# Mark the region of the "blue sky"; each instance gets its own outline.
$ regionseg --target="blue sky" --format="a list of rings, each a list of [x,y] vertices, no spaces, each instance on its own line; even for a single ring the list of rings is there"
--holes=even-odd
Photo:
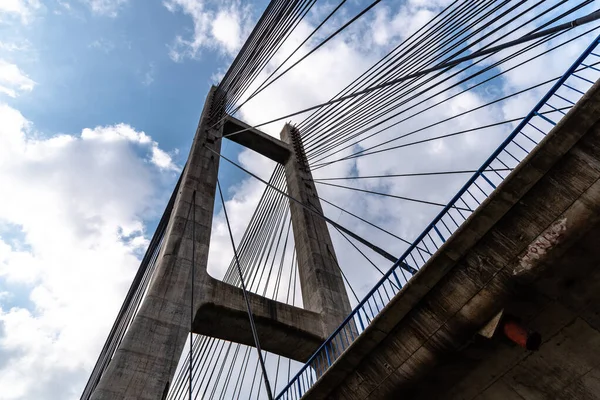
[[[116,15],[94,12],[86,2],[67,2],[49,1],[39,8],[28,25],[0,24],[0,36],[3,42],[16,43],[26,47],[22,54],[11,54],[22,70],[35,79],[35,92],[17,97],[10,102],[32,121],[40,132],[49,135],[79,132],[86,127],[101,126],[124,122],[151,135],[166,151],[183,150],[172,158],[180,166],[184,163],[206,95],[211,84],[217,83],[215,76],[230,64],[232,56],[216,48],[202,49],[195,59],[185,59],[175,63],[167,51],[177,35],[192,36],[194,31],[193,19],[181,12],[171,12],[159,1],[125,3],[115,9]],[[252,18],[257,18],[262,12],[265,1],[257,1],[252,4]]]
[[[73,399],[78,398],[155,226],[187,156],[208,88],[224,73],[267,2],[238,0],[0,0],[0,255],[0,400],[27,399]],[[450,0],[387,0],[379,6],[244,107],[238,116],[253,125],[327,100],[409,34],[435,15]],[[414,172],[422,170],[478,167],[508,130],[503,128],[486,137],[473,135],[423,145],[418,150],[334,165],[315,172],[316,177]],[[431,115],[425,115],[380,136],[383,140],[485,102],[492,97],[519,90],[539,81],[559,75],[592,39],[593,34],[503,77],[485,89],[462,94]],[[364,197],[319,187],[322,196],[409,239],[415,237],[439,210]],[[234,236],[240,237],[265,186],[223,161],[220,170]],[[431,136],[523,115],[547,89],[541,88],[426,133]],[[461,180],[432,178],[428,181],[370,181],[364,188],[383,188],[391,193],[409,193],[435,201],[444,201],[463,184]],[[209,272],[221,275],[233,256],[222,212],[217,205],[212,235]],[[341,260],[360,295],[367,292],[380,275],[354,267],[360,259],[339,236],[331,235]],[[319,1],[269,66],[272,70],[333,6],[331,1]],[[265,178],[269,176],[274,164],[224,139],[222,152]],[[326,208],[325,212],[341,224],[398,253],[403,250],[398,243],[364,227],[345,214]],[[341,25],[370,1],[349,1],[311,42],[311,46]],[[277,136],[283,123],[263,127],[266,132]],[[382,269],[389,267],[383,260],[374,259]]]
[[[233,46],[224,50],[212,32],[205,33],[206,43],[194,49],[197,21],[185,10],[191,3],[178,3],[107,0],[55,1],[11,0],[0,5],[0,140],[3,187],[13,187],[1,196],[5,212],[0,218],[0,357],[0,399],[45,398],[77,398],[118,308],[189,151],[206,94],[231,61],[244,33],[234,31]],[[224,164],[220,172],[225,189],[240,183],[244,173]],[[262,11],[263,1],[244,8],[246,29]],[[224,153],[235,159],[241,149],[233,143],[225,143]],[[101,286],[102,300],[88,298],[85,292]],[[218,2],[207,5],[203,12],[218,15]],[[100,331],[77,345],[88,329]],[[86,282],[93,268],[98,274],[96,282]],[[47,371],[41,379],[23,371]],[[87,309],[74,310],[75,303],[88,303]],[[87,316],[104,315],[98,325]],[[53,350],[39,352],[41,342]],[[193,44],[177,44],[177,36]]]

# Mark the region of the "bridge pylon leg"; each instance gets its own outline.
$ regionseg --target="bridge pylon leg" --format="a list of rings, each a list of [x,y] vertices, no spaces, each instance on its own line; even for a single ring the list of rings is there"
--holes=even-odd
[[[300,133],[293,125],[286,124],[280,134],[282,140],[290,145],[292,153],[284,165],[289,196],[300,201],[305,207],[290,199],[290,206],[292,221],[292,226],[296,247],[296,251],[304,308],[317,312],[323,316],[322,321],[323,330],[327,336],[331,335],[352,311],[332,241],[325,220],[317,214],[324,215],[310,168],[308,164]],[[333,362],[345,347],[340,344],[332,344],[332,348],[328,350],[329,356],[329,362]],[[350,324],[349,328],[356,332],[354,325]]]
[[[207,264],[219,159],[209,149],[219,153],[221,144],[220,131],[210,128],[209,116],[215,89],[209,93],[198,127],[167,229],[156,270],[146,295],[133,321],[91,397],[93,400],[148,399],[160,399],[168,388],[191,328],[190,323],[192,260],[192,233],[195,228],[195,292],[207,286],[207,274],[203,273]],[[191,212],[193,192],[195,192],[195,213]],[[191,221],[191,214],[196,216],[195,221]]]
[[[209,249],[222,137],[229,130],[244,129],[243,133],[231,138],[285,165],[289,195],[321,213],[321,208],[312,177],[304,158],[299,135],[288,125],[281,134],[286,141],[281,141],[245,126],[242,122],[215,109],[220,107],[212,104],[217,88],[212,88],[207,98],[164,236],[155,271],[139,309],[91,396],[93,400],[122,400],[129,399],[162,400],[168,391],[190,332],[253,346],[254,342],[249,323],[247,330],[236,328],[248,323],[246,303],[241,289],[211,277],[207,271]],[[307,361],[314,352],[348,315],[351,309],[328,230],[324,220],[291,201],[291,212],[304,308],[295,307],[251,293],[247,293],[262,349],[300,361]],[[331,347],[331,363],[342,349]],[[191,304],[192,287],[194,304]]]

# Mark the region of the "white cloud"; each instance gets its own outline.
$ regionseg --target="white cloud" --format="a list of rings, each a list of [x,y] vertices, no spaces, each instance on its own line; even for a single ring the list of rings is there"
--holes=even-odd
[[[41,3],[37,0],[2,0],[0,3],[0,22],[2,22],[3,18],[18,18],[24,25],[30,22],[32,18],[35,11],[41,8]]]
[[[95,40],[88,45],[89,48],[97,49],[107,54],[111,52],[115,49],[115,45],[112,41],[102,38]]]
[[[156,166],[162,169],[168,170],[179,171],[180,169],[173,161],[170,155],[166,152],[159,148],[158,143],[154,141],[147,135],[143,132],[139,132],[127,124],[117,124],[117,125],[102,127],[97,127],[93,129],[86,128],[82,131],[81,138],[85,140],[93,140],[101,142],[124,142],[137,143],[149,148],[148,160]]]
[[[5,289],[0,287],[0,398],[7,400],[29,398],[77,398],[138,264],[137,251],[148,243],[143,223],[148,214],[156,213],[166,202],[158,202],[157,183],[177,167],[169,156],[150,136],[125,124],[84,129],[79,136],[61,135],[46,137],[34,131],[32,124],[16,110],[3,104],[0,108],[0,186],[10,188],[0,199],[0,220],[21,226],[28,248],[16,248],[0,237],[0,283],[27,285],[32,307],[6,308]],[[443,2],[411,1],[409,14],[384,9],[351,35],[342,35],[312,56],[242,109],[241,118],[255,124],[326,100],[362,72],[417,25],[415,21]],[[490,136],[478,133],[336,164],[313,172],[316,177],[417,172],[479,166],[507,129]],[[200,56],[202,50],[220,46],[226,54],[233,54],[245,37],[246,14],[226,4],[215,10],[208,10],[204,1],[170,0],[163,4],[172,12],[181,11],[193,18],[194,32],[189,39],[177,38],[171,53],[174,60]],[[320,186],[319,195],[411,241],[440,209]],[[461,185],[461,178],[436,177],[363,181],[352,186],[443,202]],[[240,238],[265,186],[251,177],[233,187],[226,205],[235,238]],[[379,276],[333,229],[332,236],[341,265],[360,297],[370,289]],[[485,93],[475,92],[459,96],[434,112],[414,119],[361,144],[374,144],[485,102]],[[462,118],[418,137],[424,138],[501,119],[506,115],[521,115],[540,97],[536,94]],[[215,216],[210,251],[210,272],[220,277],[233,257],[223,213]],[[400,242],[326,205],[326,215],[398,256],[404,248]],[[266,178],[274,164],[247,150],[239,155],[239,163]],[[540,78],[535,72],[536,65],[526,71],[506,75],[497,90],[506,91],[528,86],[528,77]],[[269,72],[315,27],[304,21],[268,67]],[[580,51],[580,43],[565,50],[568,57],[554,57],[543,72],[551,75],[563,70],[572,55]],[[263,129],[278,138],[283,121]],[[390,264],[364,250],[384,271]]]
[[[212,24],[212,34],[216,40],[224,46],[227,52],[232,54],[238,50],[241,47],[243,38],[241,34],[240,17],[240,14],[231,9],[227,10],[219,10]]]
[[[0,51],[11,52],[19,52],[26,51],[31,49],[31,44],[29,41],[25,40],[20,40],[22,41],[14,42],[10,42],[0,41]]]
[[[24,73],[20,70],[18,66],[1,59],[0,60],[0,92],[13,98],[25,92],[30,92],[34,87],[36,83]]]
[[[241,4],[240,0],[229,0],[220,2],[217,8],[209,7],[209,2],[202,0],[167,0],[162,3],[172,13],[180,11],[191,17],[194,27],[191,38],[185,38],[179,34],[175,39],[173,44],[169,46],[169,55],[173,61],[179,62],[187,58],[199,58],[203,49],[215,49],[227,55],[234,55],[241,46],[252,28],[250,6]]]
[[[172,184],[173,174],[166,171],[176,168],[167,153],[149,136],[125,124],[84,129],[79,136],[65,135],[46,136],[34,130],[33,125],[19,111],[0,103],[0,186],[7,188],[0,198],[0,222],[20,226],[27,248],[14,248],[4,237],[0,240],[0,292],[10,291],[15,287],[27,287],[28,300],[17,303],[3,294],[0,299],[0,398],[4,400],[37,398],[52,399],[78,398],[89,373],[139,262],[137,254],[147,243],[145,221],[158,216],[165,202],[164,183]],[[8,307],[6,301],[20,305]]]
[[[117,17],[119,12],[130,0],[80,0],[86,3],[93,13],[98,15],[111,17],[113,18]],[[66,5],[61,3],[63,7]],[[71,7],[65,7],[68,9]]]
[[[144,86],[149,86],[154,82],[155,78],[156,70],[155,65],[154,63],[150,63],[147,70],[146,71],[143,75],[141,82]]]
[[[57,2],[59,5],[60,6],[66,10],[69,11],[71,10],[71,4],[69,2],[65,1],[57,0]]]

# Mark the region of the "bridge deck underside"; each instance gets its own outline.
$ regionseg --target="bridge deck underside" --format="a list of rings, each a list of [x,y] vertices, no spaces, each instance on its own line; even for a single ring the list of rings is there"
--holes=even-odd
[[[477,335],[464,349],[440,361],[430,375],[412,387],[398,387],[395,393],[413,399],[474,399],[481,400],[504,399],[510,400],[537,399],[600,399],[600,267],[600,225],[596,224],[592,229],[550,267],[538,281],[506,304],[506,309],[520,316],[526,324],[543,334],[544,342],[539,352],[529,352],[506,341],[499,339],[489,340]]]
[[[600,91],[597,83],[524,161],[386,307],[367,329],[304,396],[308,399],[332,398],[339,399],[419,398],[426,399],[536,399],[555,398],[600,399],[600,239]],[[501,309],[521,318],[523,323],[540,332],[543,339],[541,350],[532,354],[499,338],[485,339],[476,334]]]

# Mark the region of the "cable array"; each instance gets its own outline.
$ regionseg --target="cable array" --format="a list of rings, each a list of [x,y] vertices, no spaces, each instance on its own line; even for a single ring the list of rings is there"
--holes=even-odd
[[[394,296],[489,194],[484,185],[497,186],[570,108],[595,80],[590,71],[600,72],[600,55],[578,66],[548,102],[533,114],[508,116],[501,110],[512,101],[526,95],[536,96],[564,77],[532,78],[523,87],[502,87],[504,79],[587,39],[599,29],[600,12],[590,12],[594,0],[459,0],[451,3],[327,101],[256,125],[260,126],[302,115],[296,122],[291,144],[307,171],[313,172],[325,214],[318,215],[329,224],[331,234],[352,262],[338,265],[354,304],[372,307],[364,298],[364,276],[387,279],[383,287],[388,299]],[[289,71],[311,61],[311,55],[337,40],[358,20],[368,18],[381,0],[368,2],[325,37],[318,34],[346,4],[346,0],[336,2],[295,49],[256,86],[255,82],[318,0],[271,1],[219,85],[215,95],[212,122],[221,120],[224,113],[235,114],[260,93],[276,86]],[[311,208],[288,195],[283,166],[277,165],[267,182],[221,154],[216,154],[266,185],[242,238],[236,244],[225,216],[235,254],[221,280],[253,293],[300,307],[302,302],[290,215],[290,201]],[[258,351],[243,345],[190,333],[190,351],[183,355],[166,400],[192,399],[269,398],[286,385],[301,367],[298,363],[260,350],[260,331],[254,332]],[[153,271],[174,200],[173,195],[81,399],[88,398],[134,316]],[[466,155],[456,154],[455,162],[421,167],[413,154],[435,144],[451,145],[466,137],[490,141],[490,152],[510,134],[514,126],[527,120],[523,127],[483,170],[479,167],[488,154],[457,161]],[[408,218],[415,214],[427,221],[438,217],[425,231],[402,229],[388,219]],[[454,111],[450,107],[471,95],[480,100]],[[387,163],[394,156],[393,167],[363,171],[361,167]],[[456,198],[456,191],[465,181],[472,185]],[[365,318],[367,324],[377,313],[363,310]],[[394,264],[400,272],[391,279],[390,265]],[[226,213],[226,201],[221,193],[222,210]],[[425,162],[434,163],[435,159],[423,156]],[[304,55],[289,63],[304,49]],[[408,256],[397,262],[406,249]],[[446,189],[438,191],[433,182]],[[406,188],[413,190],[402,193],[396,191]]]
[[[181,175],[172,193],[170,199],[151,240],[138,270],[128,291],[94,367],[82,394],[81,399],[85,400],[89,399],[100,380],[110,361],[116,351],[138,310],[144,295],[145,294],[156,267],[159,253],[161,249],[169,220],[172,212],[176,197],[181,181]]]
[[[435,107],[441,105],[459,95],[480,86],[478,79],[488,84],[507,72],[502,70],[491,77],[487,74],[519,56],[530,54],[549,40],[567,32],[563,32],[537,40],[523,48],[513,48],[499,61],[483,63],[492,59],[493,53],[452,71],[450,67],[428,75],[422,75],[388,87],[319,109],[298,124],[303,136],[309,158],[314,165],[358,144],[400,124],[405,124],[412,119],[427,112],[429,116],[436,111]],[[463,1],[452,4],[415,34],[393,50],[377,64],[336,96],[341,97],[351,92],[355,92],[424,70],[437,63],[444,64],[470,51],[478,51],[497,44],[500,40],[521,34],[525,36],[533,33],[531,26],[566,2],[537,2],[531,6],[531,2],[483,1],[475,2]],[[591,2],[586,0],[578,2],[561,14],[565,18]],[[452,95],[432,105],[427,103],[444,94]],[[460,90],[463,84],[471,84],[468,88]],[[516,95],[512,92],[506,99]]]
[[[234,257],[223,277],[223,281],[238,287],[245,286],[248,291],[293,305],[302,300],[297,289],[298,279],[291,232],[291,221],[289,213],[289,202],[281,193],[267,186],[236,249]],[[192,353],[188,353],[182,360],[174,381],[167,396],[169,400],[187,399],[190,379],[193,399],[222,399],[237,398],[246,394],[251,397],[267,394],[265,387],[261,382],[261,362],[259,357],[254,356],[250,347],[200,335],[193,335]],[[285,384],[288,375],[293,373],[298,367],[289,360],[262,351],[262,358],[266,361],[273,357],[277,357],[277,368],[268,371],[276,391],[278,379],[280,386]],[[269,180],[270,184],[282,191],[286,190],[283,168],[279,167],[273,173]],[[192,375],[188,367],[190,357],[193,362]],[[220,197],[225,211],[224,198]]]
[[[396,233],[380,221],[371,221],[359,207],[348,207],[326,198],[336,191],[350,191],[366,199],[375,196],[398,202],[397,209],[402,210],[410,202],[435,210],[446,206],[448,199],[432,200],[411,195],[394,194],[384,183],[380,190],[364,181],[384,182],[390,179],[423,179],[450,176],[458,182],[478,170],[461,168],[434,171],[412,170],[374,175],[354,175],[357,161],[364,157],[374,158],[468,135],[494,135],[500,137],[525,116],[488,120],[463,129],[458,122],[484,111],[502,106],[518,96],[541,90],[556,81],[559,77],[535,81],[529,86],[486,98],[484,102],[448,116],[443,111],[451,102],[489,86],[500,85],[504,77],[524,69],[537,60],[554,54],[598,29],[597,24],[584,25],[597,19],[597,13],[584,20],[577,14],[593,3],[589,0],[573,1],[455,1],[327,102],[274,119],[279,121],[300,115],[308,110],[314,111],[295,125],[300,135],[291,145],[297,150],[302,147],[301,155],[316,176],[315,182],[320,188],[327,187],[319,196],[326,209],[326,219],[334,233],[341,236],[348,246],[361,255],[360,260],[382,273],[382,269],[368,252],[374,250],[347,235],[328,217],[333,209],[361,230],[363,239],[367,228],[381,233],[405,246],[415,240]],[[272,86],[283,75],[323,46],[319,43],[295,63],[277,75],[281,65],[233,111],[238,111],[259,93]],[[491,165],[485,170],[501,180],[509,174],[515,166],[514,148],[506,148],[507,159],[498,156],[497,165]],[[474,212],[473,205],[469,201],[453,204],[456,222]],[[553,108],[541,110],[539,115],[552,119],[564,114],[572,105],[565,102]],[[327,167],[340,163],[352,164],[347,176],[327,176]],[[429,235],[431,244],[416,245],[420,254],[428,258],[437,246]],[[395,287],[407,281],[421,263],[414,261],[400,270],[410,270]],[[535,145],[540,139],[538,132],[529,132],[522,136]],[[482,194],[468,192],[474,200],[480,203]],[[341,184],[332,180],[345,180],[355,185]],[[357,297],[355,289],[349,284],[349,292]],[[527,145],[514,141],[517,147]],[[314,29],[307,38],[314,37]],[[256,126],[269,124],[272,120]]]
[[[316,2],[316,0],[289,1],[281,0],[273,0],[269,4],[230,67],[219,84],[215,101],[216,106],[229,112],[258,75],[268,63]]]

